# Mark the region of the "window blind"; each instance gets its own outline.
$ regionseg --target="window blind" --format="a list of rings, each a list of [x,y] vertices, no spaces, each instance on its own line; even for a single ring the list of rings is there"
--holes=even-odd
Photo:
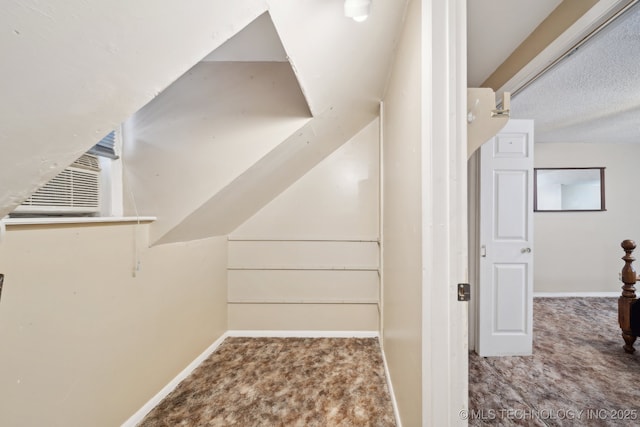
[[[113,159],[117,159],[118,157],[115,151],[115,131],[111,131],[94,146],[87,152],[90,154],[106,157]]]

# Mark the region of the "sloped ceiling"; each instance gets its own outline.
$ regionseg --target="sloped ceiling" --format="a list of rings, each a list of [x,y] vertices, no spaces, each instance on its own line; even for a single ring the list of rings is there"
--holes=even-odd
[[[196,0],[185,2],[146,0],[114,0],[107,2],[96,0],[61,0],[44,2],[33,0],[0,2],[0,48],[2,55],[0,146],[4,147],[0,161],[0,217],[5,215],[37,188],[45,183],[110,131],[148,102],[201,59],[266,10],[267,4],[262,0],[235,0],[231,8],[227,0]]]
[[[310,114],[289,64],[285,62],[201,62],[133,116],[124,126],[124,148],[125,179],[128,187],[126,194],[133,194],[136,206],[130,211],[145,215],[158,215],[158,220],[151,226],[152,240],[156,240],[277,146],[310,119]]]
[[[215,50],[205,57],[202,61],[205,62],[215,61],[228,62],[288,62],[287,55],[281,43],[280,39],[269,14],[265,12]]]
[[[273,1],[269,10],[217,49],[127,122],[125,141],[125,163],[130,171],[128,181],[137,205],[132,211],[159,217],[151,228],[153,244],[184,241],[229,233],[304,174],[376,118],[404,9],[403,2],[375,5],[370,19],[361,25],[343,16],[342,1],[318,1],[305,2]]]
[[[369,20],[361,24],[344,17],[342,0],[196,0],[184,3],[152,0],[129,1],[67,0],[61,1],[14,0],[0,4],[1,41],[3,65],[0,143],[9,148],[0,158],[0,217],[6,214],[111,130],[131,118],[126,130],[140,144],[125,153],[125,167],[130,175],[128,189],[136,193],[136,208],[159,217],[153,236],[157,241],[170,231],[172,242],[187,236],[202,238],[234,228],[234,220],[223,227],[203,227],[193,236],[195,217],[206,217],[215,210],[224,211],[229,202],[214,203],[225,194],[276,194],[377,116],[407,1],[374,1]],[[188,179],[201,187],[173,188],[167,176],[169,153],[194,151],[195,156],[207,150],[188,134],[176,134],[171,125],[182,121],[193,124],[194,117],[170,117],[158,128],[151,119],[163,109],[139,110],[155,98],[162,99],[166,88],[189,70],[191,79],[213,74],[231,76],[227,67],[242,61],[245,67],[254,67],[254,85],[275,83],[266,99],[275,105],[235,104],[236,112],[255,118],[236,126],[241,134],[269,115],[271,137],[252,142],[212,128],[222,120],[215,112],[218,104],[231,108],[237,93],[226,92],[194,94],[200,100],[183,100],[185,107],[209,122],[209,134],[237,141],[242,154],[229,157],[235,169],[220,181],[216,175],[220,170],[209,166],[210,178]],[[255,45],[256,38],[248,34],[249,43],[239,38],[221,50],[215,50],[260,16],[256,31],[267,44]],[[179,173],[188,176],[203,168],[202,158],[189,165],[183,164]],[[260,208],[263,197],[257,197],[238,219]],[[294,83],[296,91],[284,90],[290,101],[278,104],[281,89]],[[159,132],[176,140],[173,145],[155,143]],[[183,205],[179,193],[191,190],[195,196]],[[266,10],[272,23],[264,25]],[[271,51],[274,39],[281,43]],[[250,76],[251,71],[234,77]]]
[[[155,215],[159,218],[151,227],[151,240],[155,242],[179,224],[298,129],[310,120],[311,115],[268,13],[264,13],[220,47],[203,59],[125,123],[124,147],[125,180],[134,205],[128,210],[144,215]],[[231,217],[236,217],[236,207],[225,205],[221,210]],[[194,231],[195,238],[201,238],[204,228]],[[258,63],[254,58],[263,59]]]

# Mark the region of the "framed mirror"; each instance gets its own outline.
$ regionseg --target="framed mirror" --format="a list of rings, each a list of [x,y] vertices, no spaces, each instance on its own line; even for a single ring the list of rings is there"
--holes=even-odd
[[[590,168],[534,168],[534,212],[555,212],[566,211],[570,212],[585,211],[605,211],[604,167],[594,167]]]

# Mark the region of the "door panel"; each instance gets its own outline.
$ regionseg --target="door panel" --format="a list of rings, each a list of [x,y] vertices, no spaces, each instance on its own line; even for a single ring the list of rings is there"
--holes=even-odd
[[[494,158],[527,158],[529,153],[528,140],[526,135],[515,133],[509,133],[505,132],[506,126],[500,134],[496,135],[495,139],[494,154]]]
[[[481,250],[478,300],[478,340],[476,348],[481,356],[521,355],[532,354],[533,267],[533,217],[533,122],[528,120],[510,120],[501,133],[483,145],[481,152],[480,240]]]
[[[527,212],[527,184],[528,178],[527,171],[523,170],[497,170],[493,172],[495,185],[494,192],[495,197],[494,216],[494,241],[512,241],[514,240],[523,241],[527,240],[527,221],[529,216]]]
[[[494,298],[496,301],[496,308],[494,328],[493,332],[497,334],[502,333],[515,334],[513,333],[526,334],[527,324],[523,311],[519,310],[513,310],[511,306],[522,306],[526,299],[527,294],[526,283],[526,276],[527,264],[496,264],[494,267]]]

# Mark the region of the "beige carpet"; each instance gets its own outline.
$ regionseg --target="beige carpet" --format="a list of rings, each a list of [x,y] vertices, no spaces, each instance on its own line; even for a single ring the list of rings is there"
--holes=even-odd
[[[394,415],[387,387],[378,339],[372,338],[227,338],[215,352],[186,379],[143,420],[140,426],[331,426],[395,426]]]
[[[640,426],[640,347],[632,356],[622,350],[623,343],[617,321],[617,298],[535,298],[534,303],[534,348],[532,357],[479,358],[474,352],[469,358],[470,425],[593,426]]]

